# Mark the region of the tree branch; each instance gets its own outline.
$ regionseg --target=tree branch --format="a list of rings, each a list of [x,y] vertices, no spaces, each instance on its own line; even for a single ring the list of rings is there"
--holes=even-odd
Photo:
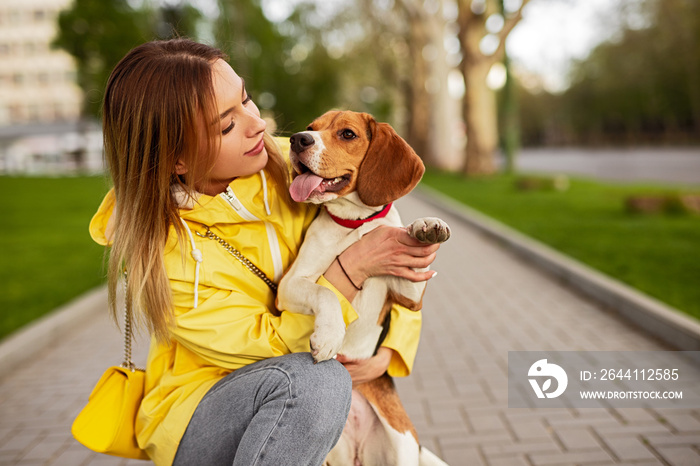
[[[508,36],[522,18],[522,12],[524,7],[528,4],[530,0],[522,0],[522,4],[516,12],[505,19],[504,26],[498,34],[499,44],[495,52],[491,55],[485,58],[492,64],[502,60],[505,52],[506,40]]]
[[[458,0],[458,17],[457,21],[460,27],[466,27],[466,25],[470,24],[474,16],[474,14],[471,9],[471,0]]]

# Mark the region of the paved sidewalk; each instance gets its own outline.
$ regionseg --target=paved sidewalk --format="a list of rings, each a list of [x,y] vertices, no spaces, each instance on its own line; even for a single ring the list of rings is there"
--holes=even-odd
[[[700,465],[700,410],[600,409],[507,409],[507,351],[512,350],[665,350],[669,349],[575,294],[448,215],[439,214],[453,227],[453,237],[442,248],[434,267],[440,274],[430,282],[424,301],[424,326],[421,344],[413,376],[396,380],[403,401],[416,425],[422,442],[453,466],[584,465]],[[103,369],[121,359],[121,339],[100,308],[95,315],[67,334],[62,342],[43,351],[37,358],[0,377],[0,465],[109,465],[148,464],[95,454],[73,441],[69,427]],[[436,214],[433,208],[412,196],[398,203],[404,220]],[[138,352],[137,361],[143,361],[143,346]]]

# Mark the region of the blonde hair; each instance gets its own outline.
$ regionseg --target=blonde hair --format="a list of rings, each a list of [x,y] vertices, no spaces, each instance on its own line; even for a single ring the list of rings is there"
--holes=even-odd
[[[160,341],[169,341],[168,325],[172,322],[172,299],[170,286],[163,259],[165,243],[171,226],[182,236],[177,204],[171,194],[172,185],[178,184],[192,195],[196,183],[206,180],[213,162],[214,146],[222,135],[210,125],[197,125],[200,119],[218,115],[212,79],[212,66],[217,59],[227,59],[221,50],[185,39],[145,43],[133,49],[117,64],[107,83],[103,108],[103,127],[105,155],[114,187],[116,202],[114,217],[116,226],[108,262],[108,285],[110,310],[116,321],[116,286],[126,269],[128,275],[126,298],[127,313],[135,320],[143,322]],[[288,168],[273,138],[265,134],[265,144],[269,158],[266,168],[273,180],[285,187],[289,180]],[[181,160],[190,169],[184,177],[175,174],[176,163]],[[199,140],[207,140],[205,155],[199,152]],[[200,134],[198,128],[204,128],[205,134]]]

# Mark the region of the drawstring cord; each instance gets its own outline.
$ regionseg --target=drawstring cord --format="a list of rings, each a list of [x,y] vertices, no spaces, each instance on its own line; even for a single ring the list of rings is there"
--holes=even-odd
[[[191,246],[191,255],[196,262],[195,271],[194,294],[194,302],[193,307],[197,309],[198,303],[198,291],[200,267],[203,260],[203,256],[201,250],[197,249],[194,240],[192,233],[188,225],[184,219],[180,218],[181,221],[184,226],[190,240]],[[262,181],[264,204],[267,215],[270,216],[271,212],[269,205],[267,183],[266,176],[263,169],[260,172]]]
[[[200,266],[203,260],[202,252],[198,249],[196,247],[192,233],[188,225],[184,219],[180,218],[180,219],[186,230],[190,240],[191,244],[191,254],[193,258],[196,262],[195,272],[194,293],[194,302],[193,307],[197,309],[198,303],[198,290],[199,278]]]
[[[268,216],[272,215],[271,214],[271,213],[268,201],[268,196],[267,183],[266,176],[264,170],[261,170],[260,172],[262,179],[263,192],[265,209]]]

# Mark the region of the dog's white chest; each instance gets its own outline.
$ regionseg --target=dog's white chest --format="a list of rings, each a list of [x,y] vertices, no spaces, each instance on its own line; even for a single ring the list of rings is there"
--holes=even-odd
[[[366,359],[372,357],[383,328],[379,321],[379,317],[385,303],[388,289],[385,280],[381,277],[366,279],[362,291],[357,294],[352,303],[359,317],[348,325],[340,353],[352,359]]]

